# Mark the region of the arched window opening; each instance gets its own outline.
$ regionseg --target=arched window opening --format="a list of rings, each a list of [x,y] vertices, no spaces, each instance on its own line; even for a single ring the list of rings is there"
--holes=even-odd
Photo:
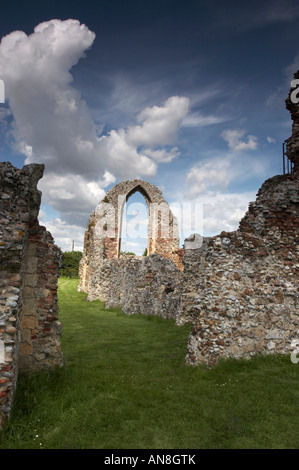
[[[148,235],[149,213],[145,198],[139,191],[135,191],[128,199],[123,208],[121,227],[120,246],[119,251],[120,255],[129,254],[134,254],[137,256],[146,256],[148,249]]]

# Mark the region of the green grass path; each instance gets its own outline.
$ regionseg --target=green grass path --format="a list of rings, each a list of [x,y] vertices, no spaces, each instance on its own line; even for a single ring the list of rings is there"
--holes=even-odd
[[[62,346],[66,365],[61,369],[20,376],[11,419],[5,430],[0,433],[0,449],[13,448],[77,449],[81,448],[124,449],[299,448],[299,364],[293,364],[289,357],[275,357],[259,358],[248,361],[226,361],[209,370],[203,367],[188,367],[184,364],[189,326],[177,327],[174,322],[156,317],[137,315],[128,316],[117,310],[105,310],[100,302],[86,302],[86,295],[77,291],[77,281],[60,278],[59,286],[60,320],[63,324]]]

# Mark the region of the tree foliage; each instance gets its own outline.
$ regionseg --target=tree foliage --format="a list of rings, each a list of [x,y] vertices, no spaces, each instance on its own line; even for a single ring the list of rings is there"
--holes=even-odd
[[[82,252],[78,251],[73,251],[71,252],[63,252],[62,257],[62,265],[60,269],[60,274],[61,276],[65,276],[71,278],[75,278],[79,276],[79,263],[82,257]]]

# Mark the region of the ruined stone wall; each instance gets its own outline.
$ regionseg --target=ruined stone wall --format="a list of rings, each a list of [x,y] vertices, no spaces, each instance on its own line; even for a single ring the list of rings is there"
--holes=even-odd
[[[148,255],[155,254],[160,255],[174,262],[178,269],[182,269],[183,250],[179,246],[179,239],[177,222],[161,192],[156,186],[141,180],[131,180],[119,183],[112,188],[90,216],[85,234],[83,255],[80,265],[80,279],[79,290],[89,293],[89,299],[101,297],[101,286],[106,282],[103,276],[102,265],[107,266],[107,260],[116,260],[120,257],[121,225],[124,205],[131,195],[138,191],[144,196],[149,210],[149,222],[148,245],[147,249]]]
[[[139,181],[126,182],[108,192],[107,197],[99,206],[99,213],[94,212],[91,216],[85,238],[85,254],[82,260],[80,289],[88,293],[88,299],[100,298],[109,306],[118,306],[128,313],[146,313],[176,319],[178,325],[188,323],[193,327],[188,340],[186,360],[188,364],[214,364],[221,358],[249,358],[257,354],[290,353],[299,345],[299,315],[298,311],[299,289],[298,281],[299,267],[299,106],[293,99],[291,89],[286,104],[293,120],[291,137],[287,140],[286,153],[294,168],[290,175],[279,175],[265,181],[257,195],[256,201],[249,204],[248,210],[240,222],[238,230],[207,238],[195,233],[185,240],[183,256],[183,271],[177,261],[181,255],[176,238],[163,240],[164,248],[156,252],[161,256],[142,259],[135,258],[123,260],[118,258],[119,224],[109,240],[104,235],[102,244],[97,243],[97,225],[104,216],[107,230],[110,222],[102,204],[110,202],[123,191],[125,200],[136,190],[140,190],[148,202],[163,202],[159,189],[150,193],[152,185]],[[299,78],[299,70],[293,77]],[[166,263],[165,256],[171,260]]]
[[[189,322],[193,325],[188,342],[187,363],[192,364],[204,363],[215,364],[219,358],[236,357],[250,357],[257,354],[286,353],[294,350],[294,345],[299,339],[299,287],[298,283],[299,267],[299,181],[294,175],[273,177],[265,182],[258,193],[256,201],[250,204],[247,213],[241,221],[237,231],[227,233],[223,232],[218,236],[205,239],[201,248],[186,250],[184,259],[185,267],[180,306],[180,323]]]
[[[180,306],[180,323],[191,322],[193,326],[188,342],[186,361],[190,364],[206,363],[214,365],[220,357],[250,357],[257,354],[286,353],[292,352],[299,343],[299,245],[299,106],[292,86],[285,104],[292,117],[292,135],[286,142],[286,153],[293,166],[292,175],[276,176],[265,181],[258,193],[256,201],[251,203],[237,230],[204,240],[202,247],[192,250],[192,240],[188,242],[191,246],[185,251],[184,262],[185,267]],[[299,70],[294,75],[296,82],[299,77]]]
[[[38,180],[42,177],[44,166],[35,164],[24,166],[22,170],[17,169],[7,162],[0,162],[0,169],[0,429],[10,412],[19,370],[25,370],[62,364],[62,355],[60,347],[61,326],[57,317],[58,312],[57,299],[57,281],[59,265],[59,251],[53,242],[52,236],[45,228],[40,226],[37,219],[40,205],[41,194],[37,189]]]
[[[294,350],[294,345],[299,344],[299,287],[298,283],[299,265],[299,182],[295,175],[272,177],[264,183],[258,192],[256,201],[249,204],[248,210],[240,222],[238,230],[231,232],[224,232],[214,237],[204,238],[197,234],[192,235],[184,242],[184,272],[180,271],[173,262],[159,255],[152,255],[148,257],[123,257],[111,260],[105,260],[97,265],[97,273],[88,300],[99,299],[105,302],[107,307],[120,307],[127,314],[139,313],[155,315],[175,319],[178,325],[188,323],[192,326],[187,347],[186,363],[195,365],[201,363],[213,365],[221,358],[248,358],[258,354],[288,353]]]
[[[129,314],[138,313],[150,315],[156,315],[171,319],[176,319],[180,297],[176,290],[180,286],[182,273],[172,261],[159,255],[154,254],[146,257],[136,257],[124,256],[121,258],[109,261],[102,265],[102,278],[106,280],[101,287],[100,298],[106,302],[106,307],[120,307],[125,313]]]
[[[240,222],[238,230],[208,238],[195,234],[186,239],[184,245],[183,272],[170,260],[160,255],[152,255],[148,257],[126,257],[106,259],[103,246],[95,243],[95,236],[90,236],[96,225],[91,222],[86,241],[93,256],[84,268],[89,270],[88,300],[101,299],[109,307],[114,306],[121,307],[125,313],[140,313],[156,315],[175,319],[178,325],[190,322],[192,329],[188,341],[186,361],[190,364],[215,364],[219,358],[236,357],[249,357],[259,354],[285,353],[294,350],[294,345],[299,339],[298,293],[299,253],[298,243],[299,231],[299,183],[296,174],[276,176],[265,181],[258,193],[256,201],[250,203],[247,212]]]

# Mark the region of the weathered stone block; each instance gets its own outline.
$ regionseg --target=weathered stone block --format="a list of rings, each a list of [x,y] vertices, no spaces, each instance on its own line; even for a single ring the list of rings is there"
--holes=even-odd
[[[21,343],[20,348],[20,353],[22,356],[26,356],[32,354],[33,349],[32,344],[28,343]]]
[[[57,300],[52,293],[57,287],[58,263],[58,250],[53,243],[52,237],[44,228],[40,226],[36,218],[39,210],[41,194],[37,189],[37,183],[43,172],[43,165],[27,165],[21,170],[14,168],[9,162],[0,162],[0,169],[1,233],[0,258],[0,318],[5,319],[1,327],[0,376],[0,382],[6,379],[4,374],[9,373],[11,382],[10,389],[2,396],[0,414],[0,428],[9,416],[19,368],[24,370],[39,367],[52,367],[51,363],[62,364],[62,354],[59,348],[52,350],[50,360],[38,361],[32,357],[33,345],[31,341],[34,339],[34,349],[40,359],[47,345],[42,342],[43,336],[43,324],[38,330],[37,325],[38,308],[36,300],[42,300],[42,295],[46,293],[37,291],[46,281],[50,290],[46,292],[48,301],[43,303],[45,318],[49,312],[57,318],[58,307]],[[58,344],[61,332],[53,320],[53,326],[50,336],[47,331],[47,343],[53,341]],[[43,266],[48,263],[51,267],[51,277],[45,270]],[[39,257],[37,255],[40,243],[43,248],[43,256]]]
[[[27,316],[27,315],[23,317],[22,322],[22,328],[25,329],[34,329],[36,326],[36,321],[37,321],[35,316]]]

